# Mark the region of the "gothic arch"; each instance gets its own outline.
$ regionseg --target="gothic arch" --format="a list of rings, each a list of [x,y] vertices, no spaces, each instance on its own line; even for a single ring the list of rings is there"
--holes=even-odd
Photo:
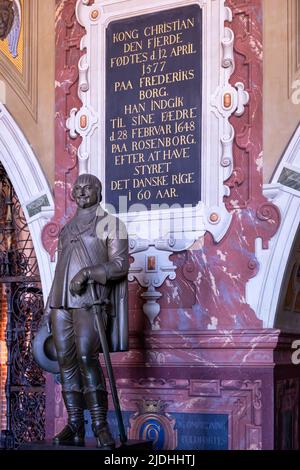
[[[52,193],[49,184],[33,151],[19,127],[2,103],[0,103],[0,160],[7,173],[12,183],[23,209],[33,241],[34,247],[38,262],[44,297],[48,295],[53,273],[54,263],[51,263],[48,253],[44,249],[42,244],[41,233],[44,226],[54,214],[54,202]]]

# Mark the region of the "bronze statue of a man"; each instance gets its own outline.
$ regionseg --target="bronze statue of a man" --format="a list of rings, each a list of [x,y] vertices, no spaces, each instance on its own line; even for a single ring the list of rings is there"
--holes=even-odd
[[[72,190],[72,194],[77,204],[77,213],[61,230],[58,245],[58,259],[54,279],[45,310],[44,321],[53,335],[60,371],[63,398],[68,414],[68,422],[64,429],[52,439],[55,444],[74,445],[84,445],[84,410],[86,406],[91,414],[92,428],[99,447],[114,447],[114,442],[107,421],[108,402],[105,379],[98,358],[101,347],[94,317],[91,312],[92,298],[88,288],[88,281],[94,281],[106,329],[106,334],[111,351],[126,350],[128,341],[127,302],[128,242],[126,230],[122,222],[117,218],[106,213],[100,205],[102,188],[99,179],[92,175],[84,174],[78,177]]]
[[[0,39],[3,40],[7,37],[12,27],[14,19],[14,15],[13,2],[10,0],[0,0]]]

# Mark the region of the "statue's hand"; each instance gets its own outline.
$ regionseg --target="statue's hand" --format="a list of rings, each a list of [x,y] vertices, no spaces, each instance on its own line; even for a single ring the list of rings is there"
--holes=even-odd
[[[88,273],[89,279],[99,284],[104,285],[106,284],[107,280],[107,275],[105,269],[103,265],[97,265],[88,268]]]
[[[88,269],[84,268],[79,271],[73,278],[70,283],[70,287],[69,288],[72,295],[80,295],[86,290],[87,282],[90,278]]]

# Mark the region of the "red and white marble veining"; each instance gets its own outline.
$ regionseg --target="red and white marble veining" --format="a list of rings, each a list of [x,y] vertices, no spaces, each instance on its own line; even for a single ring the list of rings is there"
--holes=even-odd
[[[235,129],[236,135],[234,146],[234,167],[233,174],[226,183],[230,190],[230,195],[225,198],[226,206],[233,216],[231,227],[222,241],[216,245],[208,233],[203,240],[196,243],[192,251],[174,256],[173,260],[177,267],[177,277],[175,281],[165,283],[160,291],[164,295],[160,301],[162,311],[158,325],[162,329],[194,329],[199,330],[210,329],[262,327],[261,322],[247,303],[245,296],[245,287],[248,280],[257,274],[259,266],[255,256],[255,240],[261,237],[263,246],[267,249],[269,241],[276,232],[280,222],[280,211],[262,195],[262,57],[262,0],[247,1],[228,0],[227,4],[233,11],[233,21],[229,26],[233,29],[235,36],[235,70],[230,83],[242,82],[251,97],[242,117],[232,117],[231,122]]]
[[[225,198],[227,209],[232,212],[233,218],[231,226],[226,236],[219,244],[215,244],[209,234],[197,242],[190,252],[172,257],[177,267],[177,278],[173,281],[167,281],[162,287],[161,311],[158,327],[162,329],[194,329],[198,330],[232,328],[262,327],[261,322],[247,303],[245,297],[245,286],[248,280],[257,274],[259,268],[255,255],[255,239],[261,238],[265,247],[276,231],[280,220],[279,210],[265,199],[262,193],[262,9],[261,0],[246,2],[228,0],[227,5],[233,10],[233,21],[230,25],[235,34],[235,71],[231,78],[232,85],[239,81],[244,83],[250,96],[249,104],[243,116],[231,118],[236,134],[234,146],[234,169],[232,177],[226,182],[230,189],[230,195]],[[54,257],[59,229],[73,212],[74,204],[70,197],[70,188],[78,173],[76,153],[81,139],[72,140],[66,128],[66,120],[72,107],[80,108],[80,101],[77,95],[79,43],[84,31],[75,18],[75,0],[58,0],[56,17],[56,108],[55,185],[54,189],[56,205],[55,217],[43,230],[43,243],[53,259]],[[132,315],[135,316],[137,299],[140,289],[134,282],[129,292]],[[145,319],[138,318],[139,323],[145,324]],[[137,316],[140,311],[140,301],[138,303]]]
[[[75,139],[71,139],[66,127],[66,120],[72,108],[80,108],[82,105],[78,97],[77,91],[78,85],[78,61],[81,55],[80,48],[80,40],[84,33],[84,29],[80,26],[76,20],[75,11],[76,0],[56,0],[56,10],[55,23],[56,37],[55,92],[55,181],[54,186],[55,208],[55,216],[44,228],[42,236],[43,245],[50,255],[52,260],[54,259],[59,231],[68,218],[73,214],[74,208],[74,203],[71,199],[70,190],[78,174],[77,161],[77,150],[80,144],[80,138]]]
[[[163,400],[171,419],[173,413],[226,413],[229,417],[229,449],[269,449],[274,447],[275,435],[275,403],[273,398],[276,381],[274,371],[275,364],[283,375],[280,380],[295,376],[296,371],[290,360],[291,337],[281,335],[279,330],[266,330],[246,301],[245,290],[247,281],[258,273],[259,266],[255,256],[255,239],[260,238],[265,249],[280,224],[280,211],[262,195],[262,0],[226,0],[233,13],[233,21],[230,25],[235,34],[235,71],[231,80],[233,85],[239,81],[243,82],[251,98],[242,117],[233,117],[231,121],[235,128],[236,136],[234,144],[234,171],[226,184],[230,189],[230,195],[225,198],[226,207],[232,214],[232,223],[226,237],[217,245],[209,234],[195,243],[192,250],[171,257],[177,267],[175,280],[165,282],[161,289],[161,308],[156,331],[152,331],[142,309],[141,288],[136,281],[129,284],[130,329],[130,352],[112,355],[122,409],[138,414],[138,404],[146,400]],[[71,140],[66,128],[66,120],[72,107],[81,107],[77,94],[79,44],[84,32],[75,19],[75,0],[57,0],[56,29],[56,157],[55,192],[56,210],[54,219],[44,229],[43,242],[47,251],[54,257],[59,229],[75,208],[70,196],[70,188],[78,173],[76,153],[80,140]],[[64,425],[66,417],[61,401],[60,388],[48,377],[47,386],[47,435],[52,435]],[[278,406],[285,409],[288,405],[284,403],[282,390],[288,388],[288,382],[277,386]],[[278,414],[276,433],[281,436],[282,420]],[[294,387],[290,394],[295,402],[298,389]],[[134,427],[129,434],[134,437]]]

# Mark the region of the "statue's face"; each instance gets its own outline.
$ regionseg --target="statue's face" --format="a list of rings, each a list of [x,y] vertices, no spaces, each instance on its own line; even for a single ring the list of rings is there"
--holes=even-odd
[[[14,17],[14,13],[12,1],[8,0],[0,0],[0,39],[5,39],[9,33],[11,29],[13,23]]]
[[[98,203],[98,188],[94,185],[85,181],[77,181],[73,189],[72,193],[78,207],[84,209],[92,206]]]

